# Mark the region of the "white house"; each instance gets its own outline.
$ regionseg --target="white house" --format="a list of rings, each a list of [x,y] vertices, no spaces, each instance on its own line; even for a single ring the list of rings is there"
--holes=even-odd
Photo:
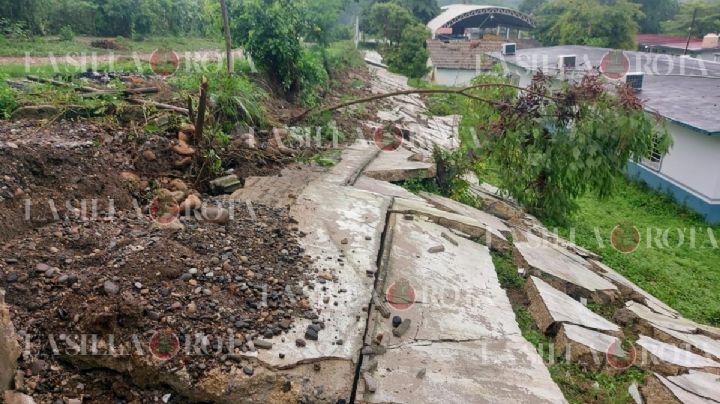
[[[720,64],[699,59],[641,52],[624,52],[627,57],[627,72],[640,72],[644,75],[639,95],[648,111],[665,117],[675,145],[665,157],[657,155],[644,162],[631,162],[628,169],[630,176],[646,183],[654,188],[671,194],[676,200],[701,214],[711,224],[720,224]],[[568,78],[581,77],[587,69],[600,66],[609,49],[580,46],[560,46],[519,50],[513,55],[503,55],[499,51],[487,54],[502,63],[506,72],[522,86],[528,86],[533,74],[540,69],[546,73]],[[563,56],[575,56],[575,67],[560,68]]]

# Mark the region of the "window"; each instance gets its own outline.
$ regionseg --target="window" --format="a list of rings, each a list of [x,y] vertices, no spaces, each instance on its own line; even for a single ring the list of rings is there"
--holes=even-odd
[[[660,170],[662,164],[663,156],[659,151],[658,137],[653,138],[653,146],[650,155],[644,162],[646,166],[655,170],[658,171]]]

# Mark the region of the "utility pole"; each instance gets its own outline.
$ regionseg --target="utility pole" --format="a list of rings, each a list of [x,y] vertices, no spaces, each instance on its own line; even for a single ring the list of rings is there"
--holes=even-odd
[[[224,31],[225,44],[226,48],[226,56],[227,68],[228,74],[234,74],[234,62],[232,54],[232,42],[230,33],[228,12],[226,0],[220,0],[223,21]]]
[[[686,46],[683,55],[687,55],[691,38],[695,23],[697,15],[698,10],[697,7],[694,11],[693,16],[689,30],[687,40]]]

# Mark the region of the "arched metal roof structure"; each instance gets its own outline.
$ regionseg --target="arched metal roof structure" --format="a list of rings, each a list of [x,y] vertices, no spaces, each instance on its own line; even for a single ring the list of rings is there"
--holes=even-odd
[[[446,6],[442,8],[443,12],[428,23],[427,25],[431,30],[434,37],[438,29],[443,28],[452,28],[454,34],[462,34],[466,28],[494,28],[498,26],[510,27],[529,30],[535,28],[535,23],[529,16],[518,11],[509,8],[493,6],[465,5],[460,4]]]

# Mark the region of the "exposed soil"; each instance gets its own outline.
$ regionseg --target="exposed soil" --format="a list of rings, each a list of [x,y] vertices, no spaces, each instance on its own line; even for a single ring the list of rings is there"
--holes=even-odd
[[[198,377],[207,369],[226,366],[227,354],[252,349],[251,339],[283,333],[291,326],[294,316],[305,315],[307,301],[302,299],[302,285],[307,282],[309,261],[297,243],[298,234],[286,211],[253,204],[251,212],[246,205],[231,206],[219,198],[203,197],[207,205],[226,207],[233,215],[224,226],[194,215],[177,219],[186,227],[178,232],[155,228],[146,208],[154,189],[173,178],[191,180],[186,173],[172,168],[168,143],[175,133],[134,138],[128,132],[107,124],[59,121],[46,125],[38,122],[0,123],[0,288],[5,289],[13,320],[21,336],[27,336],[28,350],[18,365],[26,377],[20,389],[30,393],[40,402],[52,402],[56,399],[85,397],[83,402],[154,401],[164,393],[136,389],[120,376],[108,371],[89,373],[76,371],[59,359],[74,346],[69,342],[83,334],[98,335],[100,355],[111,346],[131,352],[136,337],[149,355],[149,339],[156,330],[170,330],[184,347],[186,335],[207,334],[206,354],[189,358],[182,352],[164,364],[169,368],[185,361],[191,377]],[[242,177],[249,175],[275,174],[283,163],[261,147],[268,142],[260,142],[260,148],[251,151],[231,146],[233,170]],[[121,174],[134,171],[141,183],[126,182]],[[147,151],[153,151],[153,161],[147,160]]]

